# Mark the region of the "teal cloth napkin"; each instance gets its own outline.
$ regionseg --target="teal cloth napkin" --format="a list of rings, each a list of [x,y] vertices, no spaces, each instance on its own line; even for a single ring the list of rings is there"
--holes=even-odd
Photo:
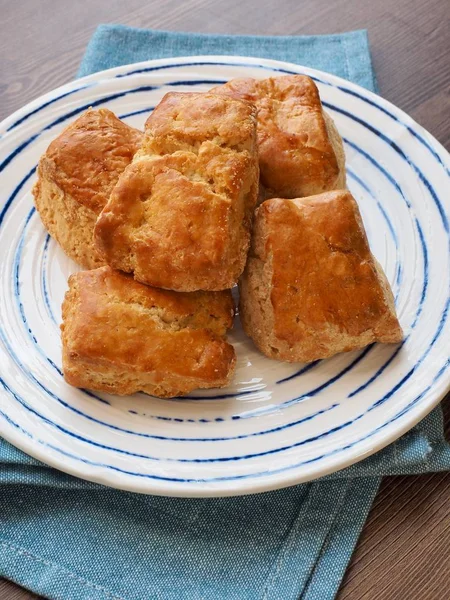
[[[61,600],[151,600],[219,600],[224,599],[247,600],[329,600],[335,595],[383,475],[450,469],[450,449],[443,436],[442,411],[438,408],[416,427],[392,445],[367,460],[319,481],[269,493],[235,498],[190,500],[144,496],[110,489],[72,477],[43,465],[0,439],[0,574],[46,597]],[[79,72],[80,76],[122,64],[169,56],[211,54],[236,54],[285,60],[331,72],[375,90],[366,31],[327,36],[289,37],[251,37],[202,35],[140,30],[114,25],[98,27],[89,45]]]

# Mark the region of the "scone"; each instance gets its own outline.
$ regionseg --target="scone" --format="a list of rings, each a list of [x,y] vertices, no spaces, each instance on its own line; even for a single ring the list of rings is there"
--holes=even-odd
[[[69,277],[69,287],[63,303],[62,343],[63,347],[63,369],[65,380],[72,385],[123,395],[140,391],[162,397],[172,397],[186,394],[197,388],[221,387],[230,382],[236,363],[234,348],[225,339],[226,332],[232,325],[234,307],[230,291],[210,293],[201,292],[184,294],[148,287],[135,281],[128,275],[114,271],[108,266],[77,273]]]
[[[340,190],[302,199],[268,199],[256,210],[252,244],[246,269],[240,283],[240,315],[244,330],[253,340],[258,348],[268,357],[291,362],[308,362],[363,347],[374,342],[395,343],[402,341],[402,332],[395,311],[393,295],[385,275],[371,252],[357,204],[348,190]]]
[[[122,174],[96,224],[94,237],[98,250],[108,264],[117,269],[133,273],[136,280],[153,286],[180,291],[220,290],[232,287],[244,269],[249,245],[251,220],[258,193],[258,165],[256,143],[256,110],[250,103],[218,95],[195,93],[168,93],[147,120],[144,141],[132,164]]]
[[[326,191],[346,188],[345,157],[342,140],[331,117],[323,110],[317,87],[311,78],[301,75],[289,75],[259,80],[248,78],[232,80],[221,86],[213,88],[212,92],[225,94],[247,100],[255,104],[258,110],[258,139],[261,182],[264,187],[266,197],[298,198],[322,193]]]
[[[63,131],[50,145],[40,160],[38,170],[38,180],[33,189],[36,207],[46,228],[59,244],[68,256],[85,268],[92,268],[105,263],[94,247],[92,241],[93,229],[98,216],[108,199],[111,191],[125,167],[129,165],[141,142],[142,133],[120,121],[111,111],[105,109],[95,110],[90,109]]]

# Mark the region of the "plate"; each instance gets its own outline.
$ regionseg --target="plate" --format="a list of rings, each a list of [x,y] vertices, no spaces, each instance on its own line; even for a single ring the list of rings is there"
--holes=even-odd
[[[307,481],[353,464],[389,444],[423,418],[441,399],[449,384],[449,192],[449,156],[439,143],[403,112],[376,95],[337,77],[287,63],[251,58],[210,56],[159,60],[116,68],[70,83],[34,101],[4,121],[0,127],[0,245],[3,254],[0,266],[0,434],[14,445],[47,464],[87,480],[135,492],[175,496],[216,496],[254,493]],[[234,383],[226,389],[197,392],[184,399],[159,399],[140,394],[124,398],[74,389],[65,383],[61,374],[60,309],[69,274],[77,269],[45,231],[33,206],[31,193],[39,157],[57,134],[88,107],[106,106],[131,125],[142,128],[146,117],[167,91],[204,91],[233,77],[265,77],[300,72],[315,78],[325,108],[334,118],[345,142],[349,187],[359,203],[372,250],[384,268],[394,292],[398,314],[406,336],[402,345],[377,345],[307,365],[282,363],[262,357],[236,323],[231,339],[237,351],[238,365]]]

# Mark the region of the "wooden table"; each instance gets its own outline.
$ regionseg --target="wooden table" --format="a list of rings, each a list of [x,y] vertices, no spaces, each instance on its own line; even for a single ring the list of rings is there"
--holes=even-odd
[[[310,34],[333,33],[362,28],[369,30],[373,60],[381,94],[406,111],[446,146],[450,146],[449,90],[450,72],[448,66],[450,58],[448,2],[443,0],[280,0],[269,2],[254,0],[145,0],[92,0],[88,1],[52,0],[0,0],[0,12],[3,21],[0,38],[1,67],[0,90],[0,119],[47,91],[73,79],[89,38],[99,23],[114,22],[141,27],[171,30],[245,34]],[[450,597],[450,474],[434,474],[425,476],[385,478],[338,595],[339,600],[443,600]],[[6,580],[0,580],[0,597],[4,600],[32,599],[37,597]],[[446,422],[450,426],[450,395],[444,403]]]

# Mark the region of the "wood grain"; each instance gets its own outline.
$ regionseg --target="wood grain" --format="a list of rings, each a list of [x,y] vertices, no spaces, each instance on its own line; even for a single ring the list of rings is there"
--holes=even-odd
[[[87,43],[97,25],[103,22],[115,22],[146,28],[217,33],[256,34],[310,34],[333,33],[362,28],[369,30],[373,60],[381,94],[406,111],[434,135],[445,147],[450,147],[450,71],[448,67],[450,55],[450,25],[447,0],[318,0],[263,2],[256,0],[164,0],[111,0],[107,1],[36,0],[0,0],[1,27],[0,32],[0,119],[42,94],[74,78]],[[391,477],[384,480],[338,595],[338,600],[443,600],[450,597],[450,473],[411,477]],[[5,600],[30,600],[36,596],[5,580],[0,580],[0,599]],[[444,403],[447,427],[450,423],[450,396]]]

